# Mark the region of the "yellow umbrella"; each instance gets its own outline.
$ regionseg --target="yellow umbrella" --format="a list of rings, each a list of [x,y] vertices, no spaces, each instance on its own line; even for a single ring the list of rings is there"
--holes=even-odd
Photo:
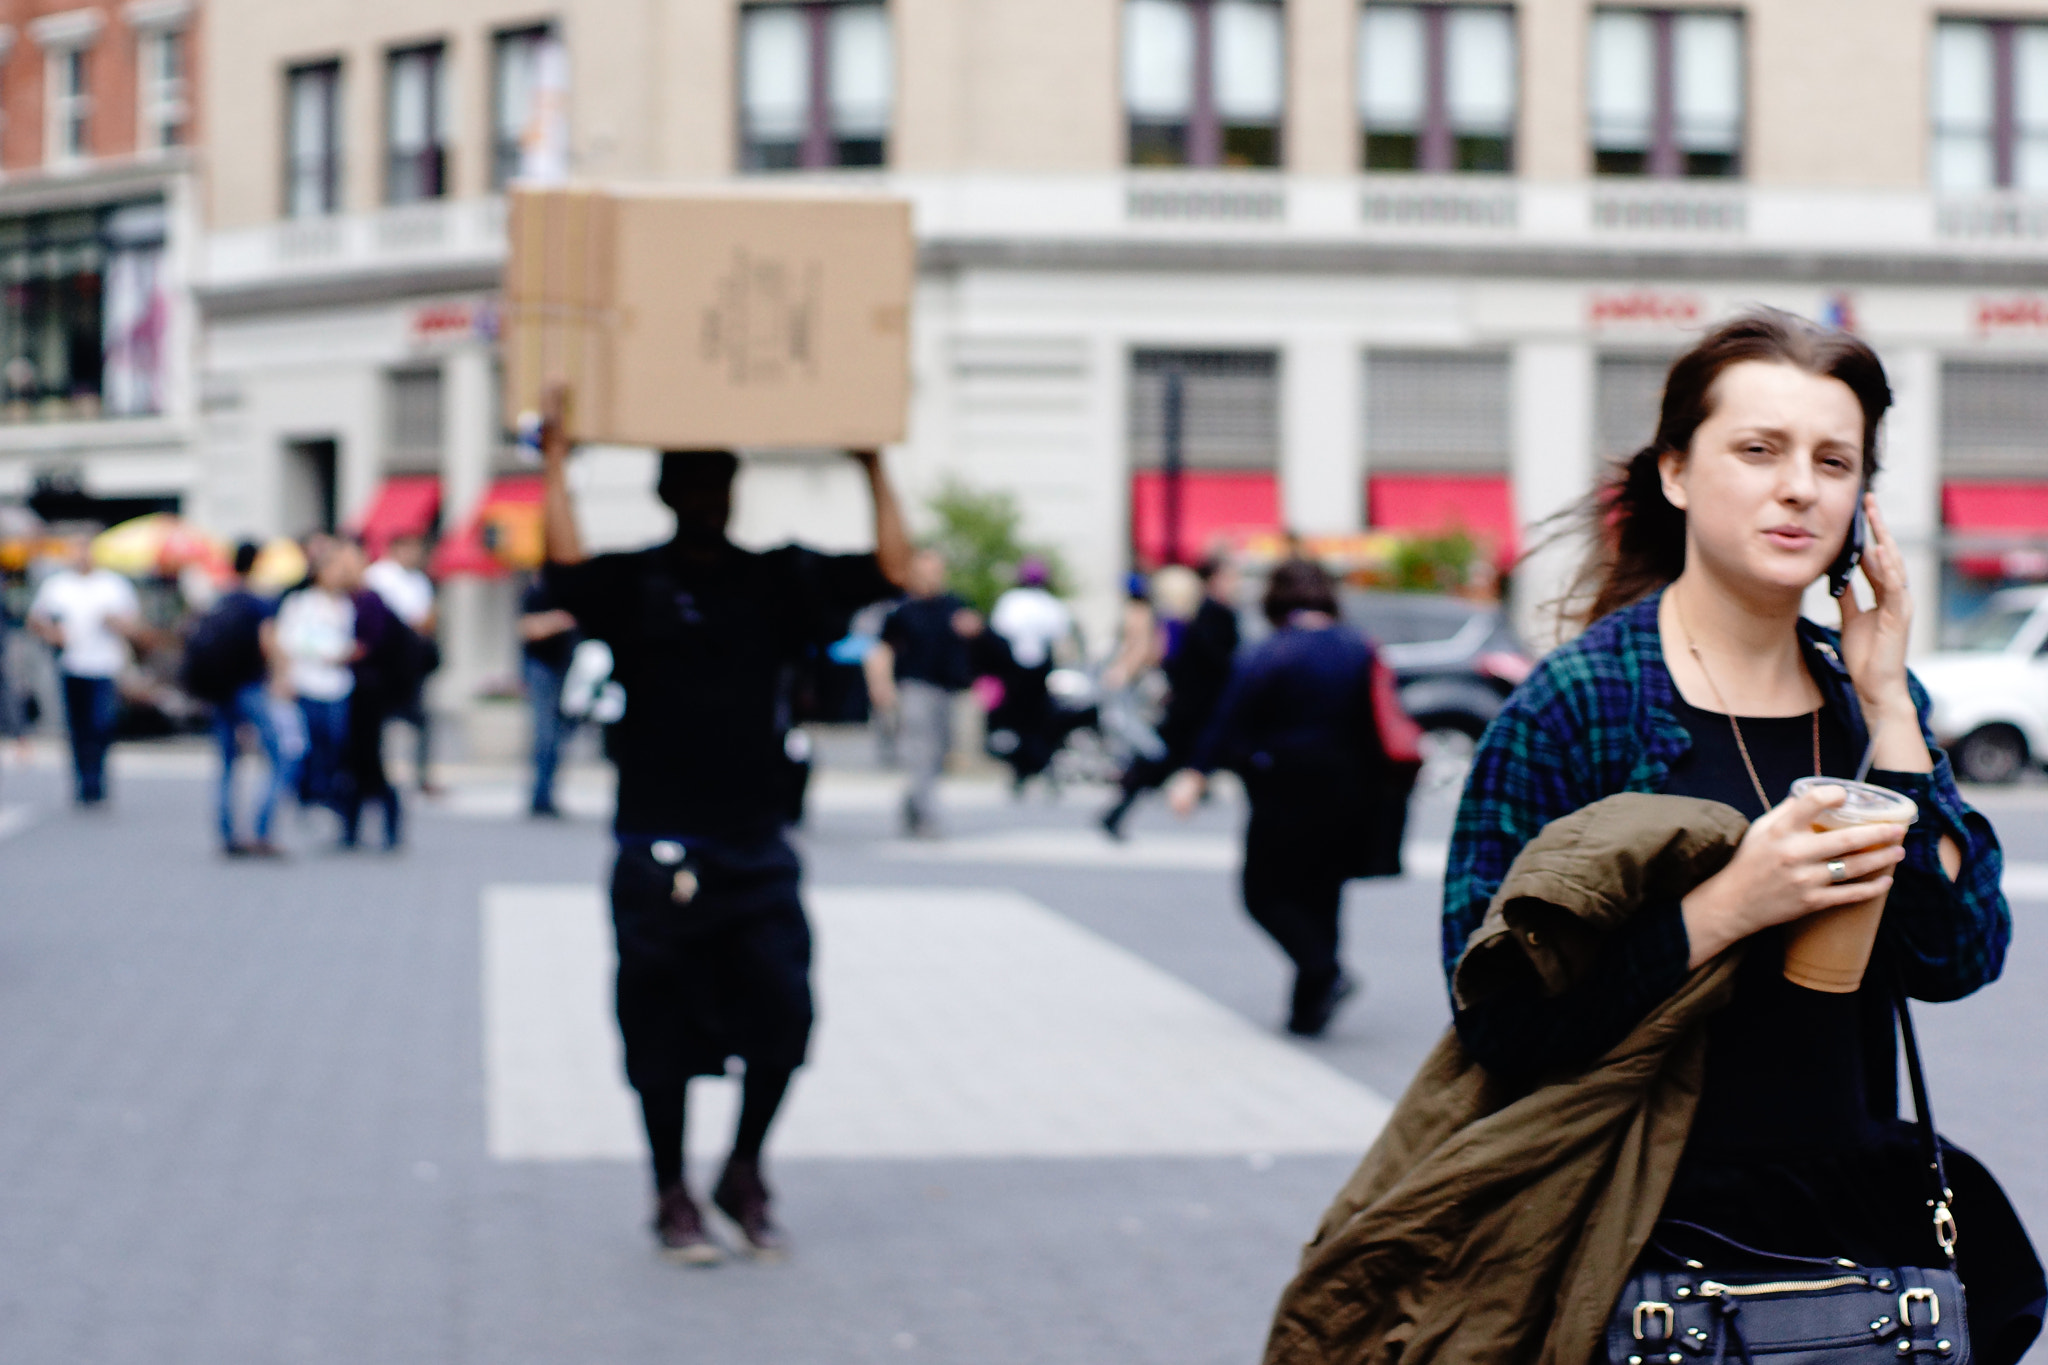
[[[173,575],[194,564],[217,574],[228,564],[225,549],[216,539],[172,513],[162,512],[141,516],[111,527],[92,540],[92,555],[96,564],[130,576]]]
[[[290,538],[278,537],[262,545],[249,576],[251,586],[262,592],[280,592],[301,582],[307,573],[307,561],[301,547]]]

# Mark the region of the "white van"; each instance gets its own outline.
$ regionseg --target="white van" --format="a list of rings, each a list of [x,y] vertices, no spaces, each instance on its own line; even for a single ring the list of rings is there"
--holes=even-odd
[[[2048,762],[2048,585],[2001,590],[1992,596],[1979,614],[1965,620],[1946,648],[1911,665],[1933,701],[1932,725],[1938,740],[1948,749],[1958,779],[1995,784],[2014,781],[2031,765]]]

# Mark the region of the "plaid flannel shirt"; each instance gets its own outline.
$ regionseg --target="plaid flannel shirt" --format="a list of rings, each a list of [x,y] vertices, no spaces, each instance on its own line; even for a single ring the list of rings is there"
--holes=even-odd
[[[1673,714],[1674,686],[1663,662],[1658,623],[1660,593],[1601,619],[1577,640],[1551,653],[1515,692],[1480,741],[1456,818],[1446,874],[1442,949],[1447,981],[1518,852],[1547,823],[1611,794],[1661,791],[1672,761],[1691,747],[1688,732]],[[1939,1002],[1963,997],[1999,976],[2010,937],[2010,913],[2001,890],[2002,855],[1990,823],[1961,798],[1947,757],[1928,728],[1929,701],[1919,681],[1909,676],[1909,687],[1934,764],[1931,773],[1873,771],[1870,780],[1914,799],[1922,814],[1908,832],[1881,930],[1914,998]],[[1868,732],[1834,632],[1802,619],[1798,628],[1808,670],[1850,730],[1855,753],[1864,751]],[[1939,865],[1938,842],[1944,834],[1954,840],[1963,858],[1953,882]],[[1673,915],[1664,936],[1683,931]]]

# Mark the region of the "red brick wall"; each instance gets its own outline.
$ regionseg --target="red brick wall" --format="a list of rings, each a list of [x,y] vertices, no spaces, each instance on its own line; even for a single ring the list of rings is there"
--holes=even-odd
[[[13,45],[0,69],[0,168],[15,174],[41,167],[45,145],[44,105],[47,52],[34,40],[29,27],[40,16],[89,8],[100,12],[103,24],[87,50],[87,80],[91,98],[91,147],[96,158],[126,158],[137,150],[139,36],[124,20],[121,4],[78,0],[0,0],[0,21],[13,29]],[[200,61],[199,12],[196,6],[185,29],[187,144],[196,143],[198,136]]]

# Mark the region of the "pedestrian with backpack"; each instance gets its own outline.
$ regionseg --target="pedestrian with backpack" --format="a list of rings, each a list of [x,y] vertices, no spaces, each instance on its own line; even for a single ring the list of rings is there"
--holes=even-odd
[[[246,541],[235,550],[233,584],[195,625],[187,640],[180,672],[180,685],[191,696],[210,705],[221,758],[216,817],[225,855],[275,857],[281,851],[270,839],[277,802],[291,777],[269,697],[271,622],[276,605],[251,590],[247,579],[260,550]],[[255,816],[253,840],[238,838],[234,806],[234,772],[241,752],[244,726],[255,735],[270,769]]]

